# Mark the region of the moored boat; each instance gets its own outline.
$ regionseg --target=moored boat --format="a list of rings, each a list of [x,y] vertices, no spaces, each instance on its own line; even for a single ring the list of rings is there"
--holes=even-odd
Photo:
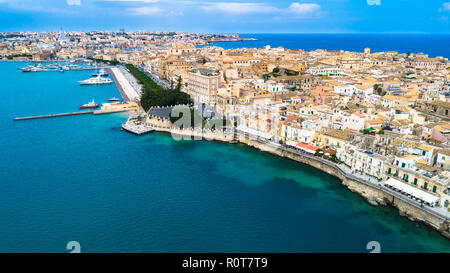
[[[108,101],[119,101],[119,99],[115,97],[108,99]]]
[[[82,85],[93,85],[104,84],[108,84],[112,83],[112,81],[111,79],[99,76],[82,81],[79,81],[79,84]]]
[[[98,73],[93,73],[92,76],[97,77],[97,76],[104,77],[108,76],[109,75],[106,71],[106,70],[102,68],[103,69],[100,69]]]
[[[80,109],[95,108],[96,108],[100,105],[98,103],[97,105],[93,99],[92,101],[86,104],[80,105],[79,106]]]

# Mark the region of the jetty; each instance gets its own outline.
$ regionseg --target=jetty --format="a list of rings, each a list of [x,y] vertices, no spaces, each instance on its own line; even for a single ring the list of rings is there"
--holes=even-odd
[[[77,115],[90,114],[94,113],[93,109],[92,111],[83,111],[64,113],[55,114],[39,115],[35,116],[19,117],[14,118],[14,121],[28,120],[33,119],[37,119],[50,118],[57,117],[70,116]]]
[[[129,110],[131,109],[119,109],[115,110],[93,110],[83,111],[73,112],[63,113],[53,114],[41,115],[33,116],[21,117],[17,117],[12,120],[17,121],[36,119],[50,118],[57,117],[72,116],[76,115],[93,114],[95,115],[108,114],[131,111]]]

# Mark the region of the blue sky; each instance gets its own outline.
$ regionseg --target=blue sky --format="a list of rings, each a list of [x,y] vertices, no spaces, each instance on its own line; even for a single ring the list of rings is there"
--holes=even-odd
[[[209,0],[205,1],[197,0],[0,0],[0,31],[38,31],[63,29],[68,30],[116,30],[120,29],[133,30],[234,33],[397,33],[450,33],[450,0],[303,0]]]

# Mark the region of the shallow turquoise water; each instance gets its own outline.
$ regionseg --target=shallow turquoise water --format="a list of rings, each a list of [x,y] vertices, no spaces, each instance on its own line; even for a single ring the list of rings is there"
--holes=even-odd
[[[119,130],[125,116],[121,114],[95,116],[91,115],[13,122],[13,117],[78,110],[77,105],[94,99],[100,103],[119,94],[114,85],[97,87],[79,87],[76,82],[89,77],[90,71],[58,73],[23,73],[15,69],[22,64],[0,63],[0,93],[4,101],[0,113],[0,151],[0,252],[66,252],[66,242],[74,240],[80,242],[82,252],[366,252],[367,241],[379,241],[383,252],[450,252],[450,242],[437,233],[403,218],[393,209],[371,207],[361,198],[340,185],[338,180],[309,167],[238,145],[227,145],[202,141],[175,141],[169,136],[157,133],[138,137]]]

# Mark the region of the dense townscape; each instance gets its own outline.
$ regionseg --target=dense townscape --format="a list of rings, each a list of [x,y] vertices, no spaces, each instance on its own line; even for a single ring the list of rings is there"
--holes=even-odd
[[[429,57],[426,53],[372,52],[369,47],[356,52],[321,50],[308,51],[266,46],[261,48],[224,49],[210,44],[219,41],[242,41],[238,35],[193,34],[187,33],[112,32],[57,32],[53,33],[3,33],[0,37],[0,57],[5,60],[28,61],[87,59],[127,65],[131,69],[138,68],[158,84],[154,91],[159,93],[145,95],[151,100],[159,99],[161,103],[142,102],[155,118],[167,121],[169,102],[203,105],[204,117],[228,120],[240,131],[257,136],[262,139],[346,166],[351,174],[360,175],[370,180],[383,181],[390,187],[426,206],[446,211],[450,209],[450,64],[445,57]],[[171,94],[182,92],[190,95],[190,100],[162,99],[164,90]]]

